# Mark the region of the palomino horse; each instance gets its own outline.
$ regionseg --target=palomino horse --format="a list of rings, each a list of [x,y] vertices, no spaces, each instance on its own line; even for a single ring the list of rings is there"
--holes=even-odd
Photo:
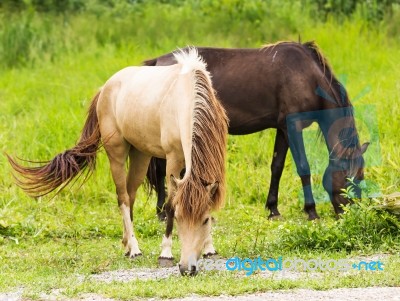
[[[326,60],[313,41],[302,44],[293,42],[282,42],[257,49],[245,49],[197,48],[213,78],[213,85],[219,99],[223,105],[230,121],[228,130],[230,134],[237,135],[249,134],[269,128],[277,128],[271,168],[270,188],[265,207],[270,210],[269,218],[280,215],[277,207],[279,184],[289,146],[290,148],[302,183],[305,200],[304,209],[310,219],[318,218],[311,187],[310,168],[306,156],[301,130],[315,121],[319,124],[327,144],[329,154],[329,165],[325,172],[323,184],[329,194],[336,213],[343,213],[341,205],[347,204],[350,200],[343,198],[341,189],[348,185],[347,178],[355,176],[355,182],[362,181],[364,162],[362,156],[369,144],[360,145],[349,98],[344,88],[334,75]],[[160,217],[165,197],[164,187],[165,163],[157,158],[151,162],[148,174],[149,181],[158,193],[157,211]],[[146,61],[144,65],[155,66],[170,65],[176,63],[174,56],[170,53],[154,59]],[[356,189],[358,198],[362,193]]]
[[[196,261],[204,250],[205,254],[216,253],[212,244],[210,211],[219,208],[223,203],[225,192],[225,177],[224,173],[227,131],[227,118],[224,110],[215,96],[209,74],[206,70],[206,65],[198,55],[196,49],[190,49],[174,55],[178,64],[164,67],[128,67],[114,74],[105,84],[92,101],[86,122],[79,141],[76,146],[58,155],[44,166],[34,167],[23,167],[9,156],[9,161],[14,169],[21,177],[18,183],[25,191],[32,195],[43,195],[62,188],[87,167],[91,168],[95,166],[96,154],[102,144],[107,152],[124,226],[123,243],[126,249],[126,255],[133,258],[141,254],[133,229],[133,208],[137,190],[144,178],[152,156],[166,159],[168,178],[168,196],[167,210],[169,221],[162,243],[162,251],[159,259],[160,263],[171,265],[173,258],[171,250],[173,219],[177,222],[179,238],[181,242],[181,255],[179,266],[181,273],[196,274]],[[129,169],[127,173],[125,165],[129,156]],[[183,169],[183,179],[178,178]]]

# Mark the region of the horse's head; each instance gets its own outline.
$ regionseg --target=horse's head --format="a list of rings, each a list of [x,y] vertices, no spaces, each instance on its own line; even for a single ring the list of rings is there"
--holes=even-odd
[[[369,143],[365,143],[361,146],[359,145],[353,148],[348,149],[340,155],[330,156],[329,164],[324,174],[323,181],[324,187],[328,193],[337,215],[343,213],[342,205],[346,205],[352,201],[352,200],[345,197],[342,190],[352,184],[348,179],[353,179],[353,184],[359,184],[364,178],[364,164],[363,153],[367,150]],[[353,186],[355,198],[361,198],[361,189],[357,186]]]
[[[188,181],[184,181],[178,180],[171,176],[171,183],[172,187],[176,192],[173,201],[175,218],[177,223],[178,234],[181,244],[181,256],[179,264],[179,268],[182,275],[196,275],[198,271],[197,268],[197,262],[200,257],[206,242],[211,234],[211,210],[213,207],[213,198],[219,186],[218,181],[212,184],[202,183],[195,183]]]

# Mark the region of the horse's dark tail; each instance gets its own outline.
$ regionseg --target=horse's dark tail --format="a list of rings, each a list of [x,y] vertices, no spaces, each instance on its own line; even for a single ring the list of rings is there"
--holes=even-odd
[[[35,167],[26,167],[19,164],[7,154],[8,160],[12,167],[20,177],[15,177],[18,185],[28,194],[36,197],[45,195],[59,188],[57,193],[70,183],[76,176],[81,175],[89,167],[85,178],[86,180],[95,167],[97,152],[101,146],[101,139],[96,109],[97,104],[100,92],[99,91],[92,101],[88,111],[88,115],[79,140],[77,144],[72,148],[65,151],[59,154],[49,161],[43,162],[28,161],[35,163],[45,163],[44,165]]]
[[[153,157],[152,157],[149,164],[146,176],[148,181],[147,182],[147,187],[150,193],[153,190],[157,192],[155,193],[158,193],[157,188],[157,173],[156,162],[157,158]]]
[[[145,60],[143,63],[144,66],[156,66],[157,62],[157,58],[155,59],[153,59]]]
[[[164,186],[162,185],[164,182],[163,180],[165,177],[166,172],[165,169],[166,166],[165,159],[161,159],[153,157],[152,157],[148,168],[147,175],[147,187],[149,191],[150,192],[154,190],[157,194],[158,196],[161,192],[162,193],[161,189],[165,190]]]

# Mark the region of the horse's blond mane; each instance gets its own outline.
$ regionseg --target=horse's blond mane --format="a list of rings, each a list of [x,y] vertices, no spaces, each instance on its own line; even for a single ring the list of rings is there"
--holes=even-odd
[[[198,64],[192,71],[195,88],[194,106],[193,115],[191,161],[191,170],[186,170],[186,174],[177,189],[174,200],[174,205],[179,206],[183,218],[187,219],[192,223],[197,219],[201,218],[204,213],[210,209],[218,209],[223,205],[225,196],[225,162],[228,118],[221,104],[216,98],[209,74],[205,68],[205,64],[197,54],[197,50],[193,48],[189,50],[189,56],[195,52],[197,57]],[[209,193],[205,186],[218,181],[218,188],[211,200]]]

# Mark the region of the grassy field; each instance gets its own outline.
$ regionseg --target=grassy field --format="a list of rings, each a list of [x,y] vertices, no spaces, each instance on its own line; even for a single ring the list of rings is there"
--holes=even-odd
[[[108,77],[126,65],[138,65],[144,60],[186,45],[202,45],[232,47],[256,47],[279,40],[315,40],[345,85],[355,106],[360,140],[373,142],[366,155],[366,192],[372,194],[399,191],[400,150],[396,141],[400,141],[400,71],[397,64],[400,53],[400,34],[399,9],[395,9],[392,16],[379,21],[367,22],[360,11],[349,18],[319,20],[308,17],[311,8],[302,8],[298,2],[283,4],[274,0],[268,5],[261,1],[193,1],[177,6],[163,4],[131,5],[116,0],[112,10],[99,5],[92,5],[87,12],[70,14],[39,13],[27,10],[21,13],[0,12],[0,137],[1,141],[0,170],[0,292],[12,291],[23,288],[25,297],[34,298],[60,288],[67,297],[91,292],[126,300],[136,297],[177,297],[194,293],[202,295],[236,294],[286,288],[303,288],[326,289],[339,287],[400,286],[400,251],[399,221],[388,213],[374,209],[374,201],[367,198],[348,209],[342,220],[335,220],[333,209],[320,185],[327,158],[325,153],[315,152],[317,142],[313,129],[307,131],[307,141],[320,221],[307,222],[303,211],[301,186],[289,155],[282,175],[279,208],[283,216],[282,220],[268,221],[264,206],[269,186],[270,168],[275,130],[270,130],[246,136],[229,138],[227,171],[228,191],[225,208],[215,214],[214,238],[216,248],[223,257],[267,257],[340,259],[378,254],[385,263],[385,271],[352,273],[324,272],[318,280],[306,274],[299,279],[264,278],[258,273],[248,277],[236,272],[205,272],[194,278],[176,277],[160,280],[103,283],[94,281],[89,276],[107,271],[140,267],[156,267],[164,225],[155,218],[155,197],[141,189],[135,207],[135,231],[144,256],[132,261],[124,258],[121,242],[122,225],[107,160],[104,151],[100,152],[97,170],[83,186],[76,185],[66,189],[56,197],[29,198],[15,185],[4,152],[27,159],[45,160],[72,146],[78,139],[91,98]],[[179,259],[179,243],[175,235],[174,256]]]

